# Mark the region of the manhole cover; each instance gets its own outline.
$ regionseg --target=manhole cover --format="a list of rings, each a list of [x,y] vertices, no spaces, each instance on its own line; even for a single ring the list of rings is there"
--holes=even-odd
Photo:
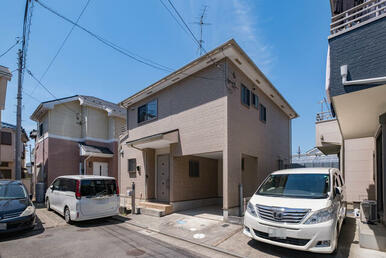
[[[193,238],[197,239],[201,239],[205,238],[205,234],[199,233],[198,234],[194,234],[193,237]]]
[[[126,252],[128,253],[125,253],[129,256],[140,256],[146,253],[146,252],[140,249],[136,248],[134,249],[132,249]]]

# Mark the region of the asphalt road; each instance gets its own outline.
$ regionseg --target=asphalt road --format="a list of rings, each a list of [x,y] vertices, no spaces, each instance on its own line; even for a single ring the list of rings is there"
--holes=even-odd
[[[13,257],[113,257],[123,257],[127,256],[136,257],[203,257],[203,255],[187,249],[163,241],[146,234],[140,233],[125,226],[124,223],[111,219],[78,223],[74,225],[69,225],[37,230],[4,236],[0,237],[0,258]]]

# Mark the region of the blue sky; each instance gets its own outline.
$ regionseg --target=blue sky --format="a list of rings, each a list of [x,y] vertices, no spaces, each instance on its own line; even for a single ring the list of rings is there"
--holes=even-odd
[[[295,0],[291,1],[251,0],[173,0],[174,5],[197,36],[200,28],[193,23],[197,20],[204,5],[208,5],[206,22],[212,24],[204,28],[205,49],[210,50],[231,38],[235,39],[301,116],[293,121],[293,153],[300,145],[302,152],[315,146],[315,115],[320,109],[319,101],[324,97],[325,67],[330,18],[329,1]],[[113,1],[101,0],[92,0],[78,23],[82,26],[139,55],[176,69],[198,57],[197,47],[193,41],[178,25],[158,0],[137,1],[117,0]],[[118,102],[165,76],[166,72],[160,71],[136,62],[105,46],[76,27],[55,62],[42,81],[58,98],[78,94],[91,95],[111,101]],[[31,33],[27,61],[27,66],[37,78],[41,76],[72,26],[36,4],[33,11]],[[0,47],[0,54],[15,42],[15,37],[21,36],[25,0],[3,0],[2,5],[2,19]],[[87,1],[83,0],[45,0],[43,2],[73,20],[77,18]],[[12,123],[16,122],[16,109],[17,73],[15,73],[7,91],[6,108],[3,113],[3,121]],[[24,90],[42,101],[53,99],[26,73],[24,83]],[[29,131],[35,127],[35,123],[28,119],[39,103],[24,94],[23,109],[23,126]],[[17,66],[16,59],[17,47],[0,59],[0,64],[8,67],[13,71]]]

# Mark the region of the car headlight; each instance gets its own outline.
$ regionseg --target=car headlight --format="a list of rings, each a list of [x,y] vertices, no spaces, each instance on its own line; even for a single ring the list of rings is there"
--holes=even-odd
[[[253,216],[257,217],[257,214],[255,209],[252,203],[248,202],[247,207],[247,212],[248,212]]]
[[[20,217],[25,216],[29,216],[35,213],[35,210],[34,206],[30,205],[32,206],[28,206],[21,214]]]
[[[336,217],[336,207],[332,205],[332,206],[317,211],[312,214],[312,216],[308,218],[304,224],[315,224],[325,222],[330,220]]]

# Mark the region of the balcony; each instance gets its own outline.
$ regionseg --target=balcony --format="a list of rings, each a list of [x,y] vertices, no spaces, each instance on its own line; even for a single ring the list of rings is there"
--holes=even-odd
[[[316,115],[315,133],[316,139],[316,147],[322,152],[326,155],[332,154],[336,154],[340,152],[342,142],[342,138],[339,127],[338,122],[332,115],[330,111],[322,111]]]
[[[369,0],[365,2],[332,17],[330,27],[330,38],[341,34],[381,18],[386,17],[386,0]]]

